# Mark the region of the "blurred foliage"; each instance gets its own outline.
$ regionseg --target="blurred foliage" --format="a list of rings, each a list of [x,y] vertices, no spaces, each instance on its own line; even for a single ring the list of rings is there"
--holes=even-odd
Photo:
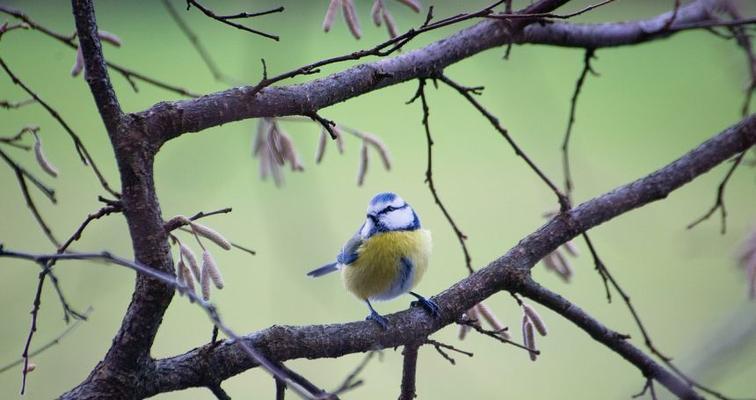
[[[320,127],[310,123],[284,123],[304,157],[305,172],[287,175],[283,189],[258,179],[257,163],[249,156],[255,121],[244,121],[184,136],[163,146],[156,162],[156,181],[165,217],[233,206],[233,213],[203,220],[232,240],[256,249],[258,256],[214,250],[227,284],[213,295],[228,324],[241,333],[277,324],[337,323],[364,318],[365,308],[344,291],[337,277],[309,280],[305,272],[332,259],[343,242],[359,227],[367,200],[378,191],[393,190],[411,202],[435,238],[432,267],[418,291],[431,296],[465,276],[463,258],[455,238],[424,183],[426,155],[419,105],[404,105],[417,87],[413,82],[374,92],[321,111],[326,118],[380,135],[392,152],[395,168],[386,173],[374,158],[364,188],[355,185],[360,142],[347,137],[345,154],[340,156],[331,142],[321,166],[313,162]],[[598,51],[594,66],[602,76],[588,78],[579,104],[572,148],[577,203],[653,171],[738,120],[745,75],[745,59],[734,43],[705,32],[688,32],[647,45]],[[683,370],[699,364],[704,349],[755,314],[752,302],[738,310],[745,317],[726,319],[745,300],[745,282],[731,255],[756,218],[754,169],[738,170],[728,187],[729,232],[720,236],[717,218],[687,232],[684,226],[709,208],[726,167],[721,166],[663,200],[627,214],[591,231],[604,261],[631,294],[659,348],[676,357]],[[434,176],[441,196],[466,234],[475,266],[482,268],[543,222],[542,213],[556,207],[553,196],[479,114],[450,89],[428,90],[434,139]],[[544,354],[533,364],[524,352],[475,334],[458,344],[455,327],[445,329],[433,337],[476,353],[474,358],[459,357],[455,367],[424,346],[419,355],[418,398],[627,398],[643,386],[641,373],[566,321],[542,309],[552,333],[538,342]],[[584,54],[580,50],[518,45],[505,62],[502,49],[492,50],[450,67],[447,74],[464,84],[487,86],[481,101],[499,116],[523,149],[556,181],[561,182],[560,147],[572,92]],[[283,3],[287,12],[249,21],[251,26],[282,36],[278,43],[223,26],[193,11],[183,13],[226,74],[254,84],[261,77],[260,57],[265,57],[270,73],[285,71],[311,61],[356,50],[385,39],[385,30],[369,25],[369,0],[357,1],[365,37],[355,42],[340,19],[328,35],[319,30],[326,2],[272,1],[211,3],[219,11],[261,10]],[[107,350],[129,301],[134,279],[132,272],[102,264],[70,262],[55,267],[71,302],[79,308],[95,307],[91,319],[59,345],[35,358],[26,399],[49,399],[80,382]],[[223,90],[158,2],[98,2],[99,27],[122,36],[123,48],[104,47],[108,59],[201,93]],[[75,53],[34,31],[15,31],[4,36],[0,46],[3,57],[39,95],[51,102],[82,137],[111,181],[117,181],[116,167],[104,129],[83,79],[68,76]],[[16,111],[0,111],[2,135],[14,133],[25,124],[39,124],[48,156],[62,172],[56,180],[42,178],[56,188],[60,204],[52,206],[36,195],[44,214],[60,237],[68,236],[88,213],[98,208],[99,187],[90,170],[80,164],[68,136],[40,107],[31,105]],[[0,259],[2,318],[0,329],[0,361],[17,359],[27,334],[37,270],[33,264]],[[567,285],[538,265],[534,278],[570,299],[613,328],[631,334],[640,348],[639,334],[622,303],[606,304],[602,284],[581,241],[576,242],[584,253],[576,262],[576,278]],[[41,252],[52,251],[23,202],[12,172],[3,167],[0,172],[0,240],[10,248]],[[174,355],[208,342],[212,330],[204,314],[178,297],[167,313],[152,354],[157,357]],[[702,380],[733,396],[754,396],[755,343],[699,371]],[[387,350],[382,362],[373,361],[364,372],[365,384],[345,398],[383,399],[397,396],[401,372],[400,351]],[[130,256],[130,243],[122,215],[93,223],[75,249],[111,251]],[[335,388],[363,356],[354,355],[335,360],[294,360],[289,366],[326,388]],[[672,1],[617,2],[581,17],[578,21],[600,21],[651,16],[672,6]],[[69,5],[53,1],[10,2],[55,31],[73,32]],[[111,75],[124,110],[137,111],[177,96],[139,82],[139,94],[118,74]],[[274,382],[256,368],[223,384],[234,398],[273,398]],[[52,287],[46,286],[35,345],[42,345],[65,328]],[[520,312],[507,293],[487,301],[503,320],[517,333]],[[14,398],[20,386],[20,370],[0,374],[0,398]],[[436,16],[484,6],[488,2],[436,1]],[[400,27],[418,25],[425,16],[389,1]],[[0,78],[0,99],[20,100],[26,97],[4,76]],[[166,399],[212,398],[205,388],[158,396]],[[450,34],[458,26],[423,36],[409,45],[413,48]],[[391,313],[406,307],[410,298],[378,304],[380,312]],[[37,172],[32,155],[13,150],[14,157]],[[347,64],[325,68],[319,76],[347,68]]]

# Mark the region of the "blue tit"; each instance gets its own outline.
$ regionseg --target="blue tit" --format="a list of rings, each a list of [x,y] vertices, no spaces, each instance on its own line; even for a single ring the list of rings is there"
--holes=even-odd
[[[343,283],[347,290],[366,303],[371,312],[365,320],[373,320],[383,328],[387,328],[388,320],[374,310],[370,300],[389,300],[408,292],[418,300],[412,305],[420,305],[434,316],[439,316],[439,308],[433,301],[411,291],[420,281],[427,269],[432,246],[430,231],[421,228],[420,221],[414,210],[400,197],[393,193],[379,193],[369,202],[366,219],[356,234],[348,240],[334,262],[311,271],[306,275],[318,277],[341,269]]]

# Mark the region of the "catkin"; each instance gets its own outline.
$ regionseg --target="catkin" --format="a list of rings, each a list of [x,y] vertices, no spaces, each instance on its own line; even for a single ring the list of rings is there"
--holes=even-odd
[[[119,36],[116,35],[110,32],[100,30],[99,32],[98,30],[98,35],[100,39],[113,45],[117,47],[119,47],[122,45],[122,41]]]
[[[75,57],[75,61],[70,72],[71,76],[74,77],[78,76],[82,71],[84,67],[84,59],[81,48],[78,48]]]
[[[373,22],[376,26],[380,27],[382,23],[381,15],[384,7],[383,5],[383,1],[381,0],[375,0],[371,8],[371,15]]]
[[[190,226],[195,233],[208,239],[212,241],[220,247],[226,250],[230,250],[232,246],[220,233],[208,227],[198,223],[194,222],[190,222]]]
[[[377,137],[367,133],[363,133],[363,140],[373,146],[379,154],[384,166],[386,170],[391,170],[391,158],[388,150],[384,143]]]
[[[182,242],[179,242],[179,248],[181,253],[188,263],[192,273],[193,273],[193,278],[199,281],[201,272],[197,262],[196,256],[192,250]]]
[[[185,263],[181,262],[179,264],[179,269],[184,279],[183,283],[187,286],[188,290],[195,294],[195,285],[194,280],[192,277],[192,273],[186,265]]]
[[[41,168],[48,174],[53,177],[58,177],[58,171],[46,157],[43,152],[41,139],[35,134],[34,152],[37,161]]]
[[[523,335],[524,346],[530,349],[536,350],[535,343],[535,339],[533,325],[527,317],[523,317],[522,327]],[[536,361],[537,355],[535,351],[528,351],[531,361]]]
[[[357,39],[361,39],[361,29],[353,1],[354,0],[342,0],[342,8],[345,20],[348,27],[353,36]]]
[[[203,267],[201,273],[201,278],[200,280],[202,296],[205,301],[210,300],[210,285],[211,281],[208,270],[203,262]]]
[[[543,320],[534,308],[527,304],[523,303],[522,307],[524,312],[524,313],[533,324],[536,329],[541,336],[546,336],[548,332],[544,321]]]
[[[333,25],[335,18],[335,16],[338,11],[339,6],[342,0],[330,0],[323,22],[322,27],[325,32],[329,32]]]
[[[411,8],[413,11],[418,12],[421,10],[421,3],[417,0],[397,0],[401,3]]]
[[[176,281],[179,285],[183,285],[186,278],[185,279],[184,272],[185,268],[186,268],[184,263],[183,260],[179,260],[177,264],[176,271]]]
[[[324,156],[326,145],[328,134],[325,128],[323,128],[319,137],[318,145],[316,149],[316,153],[315,157],[316,161],[316,164],[320,164]]]
[[[358,169],[358,175],[357,182],[358,186],[362,186],[368,169],[368,150],[367,143],[363,141],[360,156],[360,161]]]
[[[344,144],[342,135],[341,130],[336,126],[332,126],[332,130],[336,137],[335,139],[336,141],[337,148],[340,154],[344,154]]]
[[[223,279],[219,269],[214,259],[209,251],[205,250],[203,253],[203,274],[206,269],[209,277],[213,283],[218,289],[223,289],[224,285]]]
[[[497,334],[503,338],[508,339],[510,338],[509,334],[506,332],[506,328],[498,319],[492,311],[486,304],[481,302],[476,306],[477,310],[480,314],[488,323]]]
[[[382,16],[387,28],[390,38],[396,38],[398,35],[398,28],[396,23],[393,17],[388,10],[383,10]]]

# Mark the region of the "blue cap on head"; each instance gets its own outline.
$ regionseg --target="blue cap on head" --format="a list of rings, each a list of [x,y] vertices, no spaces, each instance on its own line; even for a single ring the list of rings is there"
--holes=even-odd
[[[375,195],[373,198],[370,202],[370,206],[375,205],[382,203],[391,203],[398,196],[394,193],[390,192],[385,192]]]

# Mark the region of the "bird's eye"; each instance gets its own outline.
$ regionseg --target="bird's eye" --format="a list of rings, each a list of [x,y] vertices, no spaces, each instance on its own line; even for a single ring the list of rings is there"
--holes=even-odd
[[[392,206],[388,206],[383,210],[389,212],[395,210],[396,210],[396,208]]]

